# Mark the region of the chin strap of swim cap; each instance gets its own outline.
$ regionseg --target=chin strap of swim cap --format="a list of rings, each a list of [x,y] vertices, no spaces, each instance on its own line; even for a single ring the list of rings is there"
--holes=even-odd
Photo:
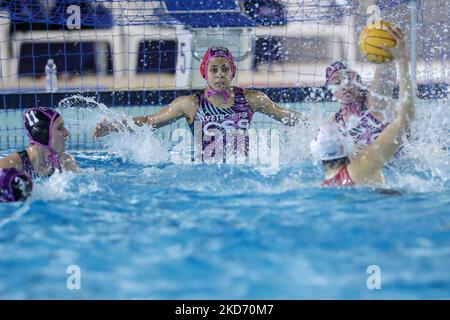
[[[216,95],[221,95],[225,104],[229,102],[228,101],[231,95],[229,91],[227,90],[216,90],[209,86],[209,88],[207,92],[207,97],[210,97]]]
[[[46,163],[57,169],[60,172],[62,172],[62,167],[59,160],[58,155],[54,150],[50,147],[52,138],[52,127],[54,122],[60,115],[59,113],[53,110],[47,108],[41,107],[27,109],[24,113],[23,117],[26,133],[29,138],[30,144],[34,144],[42,146],[50,151],[50,155],[46,159]],[[47,144],[39,142],[34,136],[32,131],[29,129],[38,125],[40,120],[41,116],[38,117],[37,114],[44,115],[48,120],[48,126],[48,137]]]

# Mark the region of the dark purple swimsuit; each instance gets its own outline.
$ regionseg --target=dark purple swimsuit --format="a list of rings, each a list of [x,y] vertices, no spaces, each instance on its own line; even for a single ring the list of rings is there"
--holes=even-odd
[[[27,173],[30,177],[35,178],[37,175],[32,165],[31,161],[29,157],[26,149],[24,150],[18,152],[18,153],[20,157],[21,158],[23,171]]]
[[[26,149],[18,152],[22,162],[23,171],[25,172],[33,179],[40,177],[34,169],[31,162]],[[56,170],[56,169],[53,165],[51,172],[48,176],[48,177],[54,174]]]
[[[205,156],[209,156],[213,157],[221,154],[225,155],[228,151],[247,155],[249,140],[247,134],[254,112],[251,109],[249,104],[244,95],[242,88],[237,87],[233,87],[235,95],[233,105],[228,108],[220,108],[216,107],[208,100],[203,91],[195,93],[199,100],[199,106],[193,122],[189,126],[194,137],[194,148],[199,149],[200,145],[202,150],[195,150],[196,154],[200,151],[203,155],[203,160],[205,160]]]

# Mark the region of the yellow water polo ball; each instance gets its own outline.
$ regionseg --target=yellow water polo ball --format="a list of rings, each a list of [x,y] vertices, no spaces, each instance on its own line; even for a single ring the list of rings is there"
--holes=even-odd
[[[359,41],[359,46],[361,53],[365,56],[368,61],[376,63],[382,63],[391,61],[393,57],[390,53],[380,47],[383,46],[390,48],[395,47],[397,43],[395,39],[391,36],[386,27],[392,26],[391,22],[381,21],[378,27],[375,23],[372,27],[366,26],[360,34]]]

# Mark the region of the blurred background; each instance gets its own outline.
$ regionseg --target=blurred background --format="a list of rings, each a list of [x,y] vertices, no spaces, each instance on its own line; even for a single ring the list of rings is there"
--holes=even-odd
[[[449,76],[449,45],[448,18],[450,14],[450,1],[420,1],[292,0],[251,0],[129,1],[13,0],[0,2],[0,92],[12,94],[46,92],[45,65],[52,58],[57,68],[57,91],[116,91],[190,89],[205,86],[198,72],[199,60],[208,46],[221,45],[229,47],[236,58],[239,71],[234,83],[246,87],[303,87],[324,85],[325,67],[334,60],[347,60],[366,82],[371,80],[375,69],[373,64],[365,62],[358,49],[358,37],[368,18],[367,8],[371,5],[378,5],[381,18],[402,27],[414,42],[417,53],[412,58],[417,63],[417,83],[447,83]]]

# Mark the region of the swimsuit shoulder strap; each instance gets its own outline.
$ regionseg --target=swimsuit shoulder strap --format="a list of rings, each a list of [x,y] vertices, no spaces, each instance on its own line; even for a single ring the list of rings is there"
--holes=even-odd
[[[196,91],[193,95],[197,96],[200,100],[200,97],[204,95],[204,91],[203,90],[200,90]]]
[[[233,87],[235,95],[236,96],[242,96],[244,95],[244,91],[243,88],[239,87]]]
[[[236,103],[248,102],[247,101],[247,100],[244,93],[244,89],[240,87],[233,87],[235,96],[234,101]]]
[[[17,152],[22,162],[23,171],[24,171],[30,175],[31,176],[35,175],[34,174],[34,170],[30,159],[28,153],[26,149],[22,150]]]
[[[23,167],[24,166],[29,163],[31,163],[31,162],[26,149],[24,150],[19,151],[16,153],[18,153],[20,158],[22,162]]]
[[[344,185],[352,185],[354,184],[353,180],[352,180],[348,170],[348,165],[346,165],[341,169],[340,174],[340,176]]]
[[[238,112],[246,112],[250,114],[251,115],[254,113],[251,108],[249,103],[246,98],[244,93],[244,89],[240,87],[232,87],[234,88],[235,96],[234,100],[233,109]]]

